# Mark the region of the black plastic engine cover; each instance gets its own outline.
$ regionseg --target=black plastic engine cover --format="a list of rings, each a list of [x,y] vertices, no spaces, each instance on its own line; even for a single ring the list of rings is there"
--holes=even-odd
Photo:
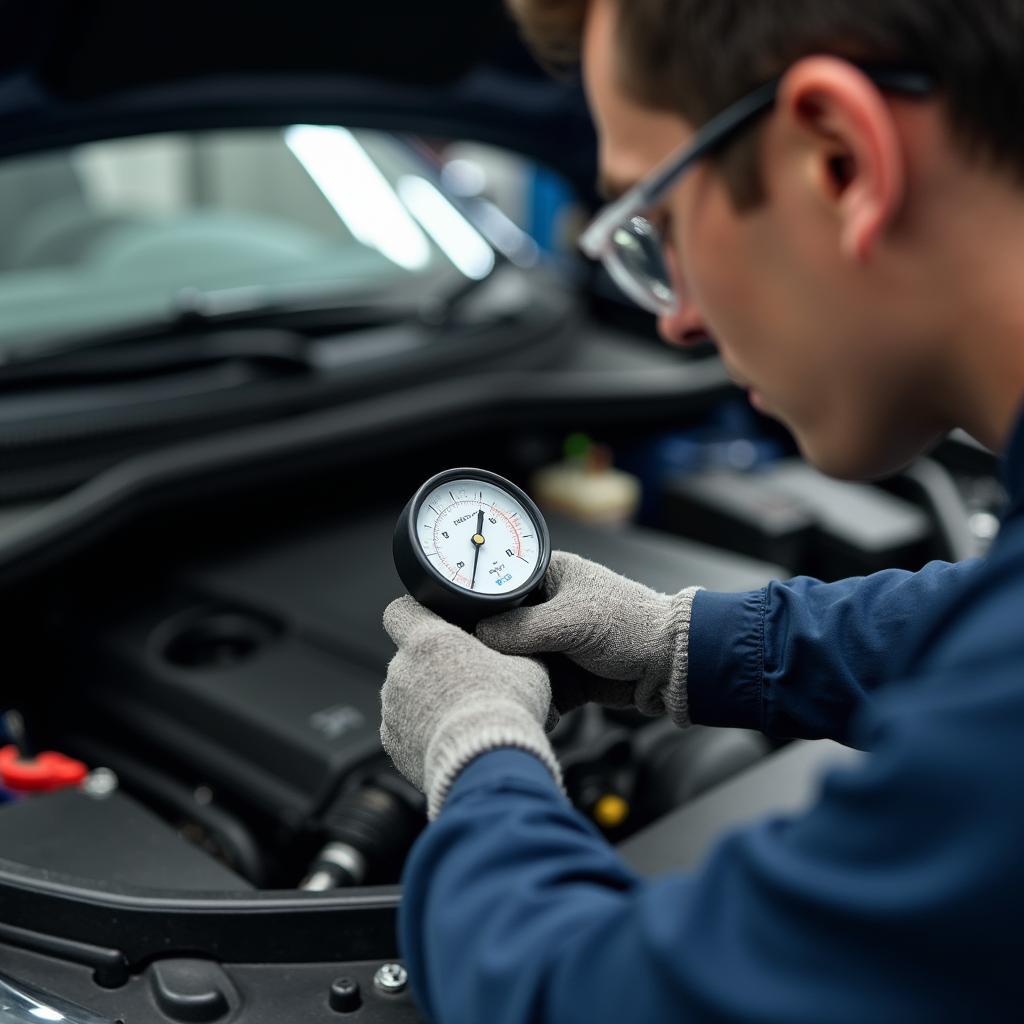
[[[135,612],[115,614],[81,632],[77,663],[69,666],[84,700],[78,711],[92,734],[166,765],[186,781],[208,785],[289,828],[301,827],[333,794],[352,770],[381,753],[378,733],[380,677],[307,638],[268,611],[256,611],[208,592],[177,591],[149,601],[140,595]]]

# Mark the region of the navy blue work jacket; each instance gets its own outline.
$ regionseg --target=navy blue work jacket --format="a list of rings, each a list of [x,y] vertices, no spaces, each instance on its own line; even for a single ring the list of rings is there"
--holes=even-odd
[[[420,838],[406,866],[399,936],[418,1002],[428,1019],[448,1024],[729,1022],[794,1024],[1024,1021],[1024,464],[1024,422],[1020,423],[1006,458],[1012,505],[997,543],[985,562],[931,565],[915,574],[894,571],[829,585],[802,578],[741,595],[701,593],[695,601],[690,647],[690,706],[695,722],[757,728],[774,735],[832,738],[871,752],[861,765],[833,770],[809,812],[755,823],[724,838],[699,871],[651,880],[638,877],[563,796],[537,758],[505,749],[481,756],[461,772],[438,819]]]

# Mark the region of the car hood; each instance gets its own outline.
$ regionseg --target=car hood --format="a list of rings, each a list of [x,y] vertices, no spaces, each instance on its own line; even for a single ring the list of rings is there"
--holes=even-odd
[[[413,132],[427,137],[472,139],[513,149],[558,169],[585,195],[592,187],[595,147],[592,127],[577,83],[551,80],[526,54],[500,0],[392,0],[386,3],[358,3],[351,0],[291,0],[287,4],[234,0],[15,0],[0,0],[0,156],[148,132],[315,122]]]

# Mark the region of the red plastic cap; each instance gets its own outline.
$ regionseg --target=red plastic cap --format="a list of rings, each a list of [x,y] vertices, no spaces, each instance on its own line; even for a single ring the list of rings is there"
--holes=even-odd
[[[15,792],[49,792],[75,786],[81,783],[88,773],[86,765],[79,761],[56,752],[48,751],[23,761],[16,746],[10,745],[0,748],[0,780],[6,788]]]

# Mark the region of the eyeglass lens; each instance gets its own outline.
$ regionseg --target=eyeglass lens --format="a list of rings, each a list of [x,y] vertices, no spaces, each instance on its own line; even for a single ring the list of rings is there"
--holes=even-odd
[[[659,232],[646,218],[636,216],[615,230],[611,239],[612,246],[622,277],[618,280],[634,298],[652,312],[664,313],[673,311],[677,305],[664,255],[663,242]]]

